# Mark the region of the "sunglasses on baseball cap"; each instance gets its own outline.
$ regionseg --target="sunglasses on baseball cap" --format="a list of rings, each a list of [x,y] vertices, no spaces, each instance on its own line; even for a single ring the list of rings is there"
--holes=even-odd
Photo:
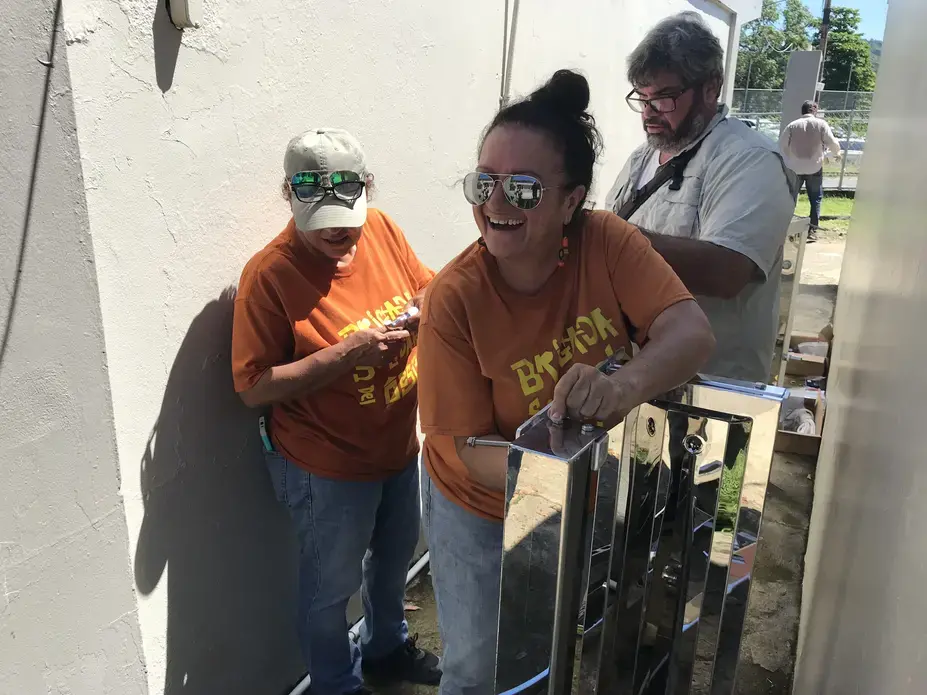
[[[306,203],[315,203],[320,201],[327,195],[333,195],[336,199],[353,204],[365,191],[365,182],[360,173],[353,171],[336,171],[327,174],[323,172],[297,172],[290,180],[290,190],[299,201]]]
[[[332,128],[321,128],[307,131],[292,139],[288,145],[284,159],[284,170],[289,186],[294,217],[297,228],[305,232],[334,227],[352,228],[364,226],[367,215],[367,199],[365,191],[368,174],[364,153],[358,141],[345,130]]]

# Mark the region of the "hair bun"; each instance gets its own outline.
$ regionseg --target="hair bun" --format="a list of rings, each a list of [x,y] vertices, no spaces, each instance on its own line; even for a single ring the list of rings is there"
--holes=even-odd
[[[590,91],[587,79],[582,75],[571,70],[561,69],[554,73],[550,79],[531,96],[533,100],[546,102],[564,112],[579,117],[584,117],[588,108],[590,99]]]

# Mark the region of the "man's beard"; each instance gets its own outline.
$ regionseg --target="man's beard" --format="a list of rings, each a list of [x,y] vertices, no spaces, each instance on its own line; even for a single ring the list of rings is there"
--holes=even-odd
[[[670,127],[669,123],[660,118],[647,119],[644,123],[645,133],[647,124],[660,124],[666,129],[660,133],[647,133],[647,141],[650,146],[662,152],[677,154],[699,137],[708,125],[708,120],[705,114],[704,103],[699,94],[689,113],[675,130]]]

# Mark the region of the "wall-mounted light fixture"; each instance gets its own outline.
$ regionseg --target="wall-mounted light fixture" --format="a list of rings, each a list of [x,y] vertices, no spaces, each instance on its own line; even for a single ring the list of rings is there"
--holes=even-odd
[[[203,15],[202,8],[202,0],[165,0],[169,16],[173,24],[179,29],[198,28],[201,24]]]

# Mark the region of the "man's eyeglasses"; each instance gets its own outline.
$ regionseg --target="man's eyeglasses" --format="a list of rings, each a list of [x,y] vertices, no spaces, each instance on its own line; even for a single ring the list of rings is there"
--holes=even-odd
[[[298,200],[305,203],[315,203],[320,201],[327,195],[332,195],[339,200],[353,204],[364,192],[365,182],[359,173],[352,171],[337,171],[327,174],[320,172],[299,172],[293,175],[290,181],[290,189]]]
[[[633,111],[640,113],[644,113],[645,107],[649,105],[652,110],[658,113],[669,113],[675,111],[677,106],[677,99],[692,87],[685,87],[674,93],[662,95],[658,97],[650,98],[645,98],[639,95],[636,90],[632,90],[626,97],[626,102]]]
[[[483,172],[471,172],[465,176],[463,183],[464,196],[471,205],[480,206],[486,203],[490,198],[497,182],[501,182],[504,196],[511,205],[522,210],[529,210],[538,206],[544,191],[558,186],[544,187],[535,176],[520,174],[491,174]]]

